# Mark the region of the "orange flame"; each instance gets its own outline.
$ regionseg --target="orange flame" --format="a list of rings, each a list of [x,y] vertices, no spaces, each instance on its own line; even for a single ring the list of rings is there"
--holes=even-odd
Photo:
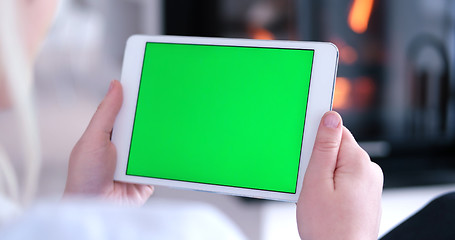
[[[336,109],[345,109],[349,107],[349,103],[351,91],[352,86],[348,78],[342,77],[337,77],[336,82],[334,95],[333,108]]]
[[[371,14],[374,2],[374,0],[353,0],[353,3],[349,13],[348,19],[348,23],[351,29],[355,32],[359,34],[363,33],[367,30],[368,26],[368,24]]]
[[[270,40],[276,39],[272,32],[264,28],[258,27],[251,27],[250,30],[250,34],[253,39]]]

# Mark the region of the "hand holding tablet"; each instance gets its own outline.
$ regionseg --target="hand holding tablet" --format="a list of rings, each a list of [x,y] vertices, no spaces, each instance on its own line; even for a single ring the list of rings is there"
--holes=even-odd
[[[115,123],[112,138],[117,148],[118,156],[115,179],[121,181],[186,188],[252,197],[290,201],[297,201],[321,116],[331,107],[338,55],[336,47],[329,43],[205,38],[157,36],[133,36],[127,42],[121,80],[124,88],[124,103]]]

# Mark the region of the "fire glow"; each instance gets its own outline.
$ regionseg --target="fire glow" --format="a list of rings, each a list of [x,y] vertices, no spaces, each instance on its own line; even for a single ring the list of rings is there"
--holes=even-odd
[[[353,0],[353,1],[348,17],[348,23],[350,28],[355,32],[359,34],[360,34],[364,33],[367,29],[368,28],[368,24],[371,14],[374,2],[374,0]]]

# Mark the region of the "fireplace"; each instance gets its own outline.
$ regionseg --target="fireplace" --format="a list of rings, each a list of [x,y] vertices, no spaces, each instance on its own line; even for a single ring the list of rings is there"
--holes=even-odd
[[[404,0],[400,1],[386,0],[277,0],[259,1],[255,0],[235,1],[224,0],[202,1],[175,0],[164,2],[164,34],[185,35],[323,41],[330,41],[336,44],[341,52],[333,108],[343,116],[344,122],[374,161],[381,165],[386,176],[385,185],[391,187],[410,185],[455,182],[455,2],[450,0]]]

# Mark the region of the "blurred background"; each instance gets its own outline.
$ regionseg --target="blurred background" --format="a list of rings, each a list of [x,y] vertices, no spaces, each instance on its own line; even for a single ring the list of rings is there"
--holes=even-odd
[[[55,197],[62,193],[65,183],[68,157],[106,91],[111,80],[120,78],[122,58],[126,39],[133,34],[151,34],[293,40],[328,41],[335,43],[341,51],[333,110],[340,111],[346,125],[365,149],[384,170],[386,192],[401,192],[421,186],[451,186],[443,189],[454,189],[451,184],[455,183],[455,1],[449,0],[209,0],[96,0],[62,0],[53,26],[36,64],[36,93],[43,148],[44,162],[40,193],[40,198]],[[297,239],[294,205],[157,187],[153,201],[205,202],[216,207],[234,221],[248,239]],[[7,149],[15,149],[12,123],[2,126]]]

